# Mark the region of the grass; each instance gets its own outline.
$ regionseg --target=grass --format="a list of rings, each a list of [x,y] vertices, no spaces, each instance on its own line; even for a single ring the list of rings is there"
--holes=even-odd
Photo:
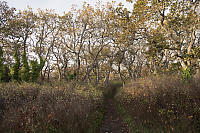
[[[103,95],[102,91],[93,86],[83,85],[76,86],[76,87],[69,83],[46,84],[42,85],[30,83],[24,83],[20,84],[16,83],[9,83],[7,84],[0,84],[0,132],[4,133],[14,133],[33,132],[63,133],[67,132],[72,133],[83,133],[91,131],[94,133],[96,132],[103,118]]]
[[[134,122],[133,121],[127,112],[125,108],[118,103],[117,105],[117,109],[118,111],[121,115],[125,123],[128,124],[129,130],[131,133],[137,133],[137,131],[134,125]]]
[[[134,133],[170,133],[180,133],[184,132],[191,133],[200,132],[200,79],[196,78],[190,82],[184,82],[176,76],[159,76],[155,77],[149,77],[128,83],[122,90],[122,83],[118,81],[113,81],[106,89],[102,86],[98,86],[79,84],[74,85],[70,83],[54,83],[41,85],[32,83],[4,83],[0,84],[0,132],[5,133],[21,133],[29,132],[36,133],[40,132],[57,133],[63,133],[67,132],[72,133],[96,133],[98,132],[104,118],[104,103],[105,99],[114,98],[117,100],[117,108],[124,120],[129,126],[130,131]]]
[[[118,93],[119,92],[121,87],[122,87],[123,83],[120,81],[116,80],[111,82],[110,82],[108,86],[105,88],[104,89],[103,94],[105,99],[107,99],[111,98],[111,99],[115,97]]]
[[[99,132],[99,128],[101,127],[102,122],[104,118],[104,114],[105,110],[104,112],[104,107],[102,106],[103,107],[94,113],[94,118],[96,119],[93,119],[92,123],[91,121],[91,125],[89,129],[88,127],[87,133],[98,133]]]
[[[197,78],[192,81],[188,83],[183,82],[182,80],[175,76],[159,76],[155,77],[150,77],[137,80],[126,85],[124,89],[120,93],[117,97],[119,104],[118,109],[122,114],[127,122],[130,126],[135,128],[131,130],[140,132],[149,133],[153,132],[168,133],[168,132],[177,133],[185,132],[190,133],[200,132],[200,80]]]

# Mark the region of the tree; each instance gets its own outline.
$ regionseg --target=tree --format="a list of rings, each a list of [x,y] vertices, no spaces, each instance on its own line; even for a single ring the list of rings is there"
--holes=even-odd
[[[11,67],[12,70],[11,71],[12,79],[15,81],[20,81],[21,80],[19,75],[20,67],[20,61],[19,52],[17,48],[16,48],[15,52],[14,57],[15,62],[12,68]]]
[[[4,52],[0,59],[0,73],[7,71],[10,65],[12,79],[15,80],[31,81],[36,82],[40,75],[42,80],[46,77],[49,79],[55,72],[59,80],[63,79],[67,80],[71,79],[77,82],[84,81],[97,84],[103,82],[107,85],[112,76],[116,78],[120,79],[124,82],[128,79],[132,80],[141,77],[145,71],[144,75],[168,73],[171,71],[178,73],[182,72],[183,78],[190,79],[195,72],[199,69],[199,55],[200,35],[199,31],[200,26],[199,8],[199,1],[182,0],[184,1],[170,0],[161,1],[155,0],[126,0],[133,3],[133,9],[131,12],[122,5],[122,3],[116,6],[114,2],[101,5],[100,2],[94,7],[84,2],[82,9],[77,10],[73,9],[63,15],[58,15],[52,10],[39,10],[36,14],[31,9],[15,12],[15,8],[9,8],[6,2],[0,2],[1,23],[0,28],[0,46],[2,46]]]
[[[58,19],[58,15],[52,10],[38,10],[37,16],[36,19],[35,30],[34,34],[35,40],[33,44],[32,45],[32,50],[37,56],[36,58],[40,59],[40,63],[41,61],[43,65],[41,65],[42,69],[40,72],[41,78],[44,79],[44,77],[45,73],[42,72],[43,68],[44,68],[46,60],[52,55],[52,51],[53,47],[55,44],[56,37],[59,33]]]
[[[152,3],[157,6],[157,13],[159,14],[160,18],[161,28],[165,33],[166,38],[170,40],[168,41],[170,45],[168,49],[173,50],[176,54],[177,59],[180,63],[182,68],[183,74],[183,79],[185,75],[186,77],[184,78],[188,78],[191,77],[192,71],[194,64],[192,64],[194,55],[193,53],[195,46],[195,45],[199,45],[197,42],[197,31],[199,28],[199,19],[200,21],[198,10],[199,5],[199,1],[188,1],[190,0],[182,1],[177,1],[173,0],[175,1],[165,1]],[[169,13],[165,12],[169,11]]]
[[[43,60],[42,57],[40,57],[40,62],[39,64],[37,60],[31,60],[30,62],[31,70],[30,75],[31,73],[31,80],[32,82],[36,82],[38,79],[40,75],[40,73],[42,70],[44,66],[45,62],[44,58]]]
[[[0,81],[4,80],[3,79],[3,51],[1,46],[0,48]]]
[[[30,79],[30,68],[28,62],[27,55],[26,57],[26,52],[23,52],[22,57],[22,67],[20,71],[20,76],[22,80],[28,82]]]

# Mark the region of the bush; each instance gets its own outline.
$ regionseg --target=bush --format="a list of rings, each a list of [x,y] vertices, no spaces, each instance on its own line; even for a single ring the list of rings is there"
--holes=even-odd
[[[20,69],[20,59],[18,51],[16,49],[14,56],[15,63],[12,68],[11,73],[12,71],[11,76],[12,74],[12,79],[15,81],[19,81],[20,79],[19,73]]]
[[[4,84],[0,84],[0,106],[4,106],[3,112],[4,112],[2,119],[0,123],[0,132],[13,132],[17,133],[28,132],[59,132],[63,133],[68,132],[72,133],[87,132],[89,128],[92,132],[93,130],[91,126],[94,122],[96,118],[96,114],[98,114],[98,120],[101,115],[99,111],[102,107],[103,99],[102,92],[91,87],[86,89],[84,89],[88,86],[80,86],[77,88],[73,88],[73,86],[69,84],[64,83],[48,85],[41,85],[30,83],[21,83],[23,84],[14,83]]]
[[[20,71],[20,76],[22,80],[23,81],[24,81],[28,82],[30,79],[30,68],[28,62],[28,60],[26,56],[26,52],[23,52],[22,57],[22,67]]]
[[[130,83],[123,89],[118,97],[120,103],[127,111],[133,121],[137,131],[142,132],[159,132],[163,131],[170,132],[188,132],[186,133],[195,132],[199,132],[198,124],[200,119],[200,98],[199,100],[200,94],[200,80],[198,79],[193,80],[189,83],[186,84],[182,79],[175,76],[160,76],[155,77],[151,77],[143,79],[140,79],[134,82]]]
[[[8,65],[4,64],[4,60],[2,47],[0,45],[0,82],[9,82],[10,80],[10,74],[9,76],[10,71],[8,67]]]

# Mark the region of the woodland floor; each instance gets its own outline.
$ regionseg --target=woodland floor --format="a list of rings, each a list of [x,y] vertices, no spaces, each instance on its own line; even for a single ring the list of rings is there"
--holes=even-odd
[[[112,98],[105,100],[105,114],[104,119],[102,125],[102,127],[100,129],[100,133],[129,133],[127,124],[124,122],[120,114],[117,110],[116,104],[114,99]]]

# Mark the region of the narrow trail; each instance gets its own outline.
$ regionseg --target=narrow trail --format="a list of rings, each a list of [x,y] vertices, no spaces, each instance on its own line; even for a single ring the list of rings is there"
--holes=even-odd
[[[114,99],[113,98],[111,99],[107,99],[105,102],[105,116],[104,120],[102,124],[102,127],[100,129],[100,133],[129,133],[128,128],[128,127],[123,120],[120,114],[117,110],[116,104]]]

